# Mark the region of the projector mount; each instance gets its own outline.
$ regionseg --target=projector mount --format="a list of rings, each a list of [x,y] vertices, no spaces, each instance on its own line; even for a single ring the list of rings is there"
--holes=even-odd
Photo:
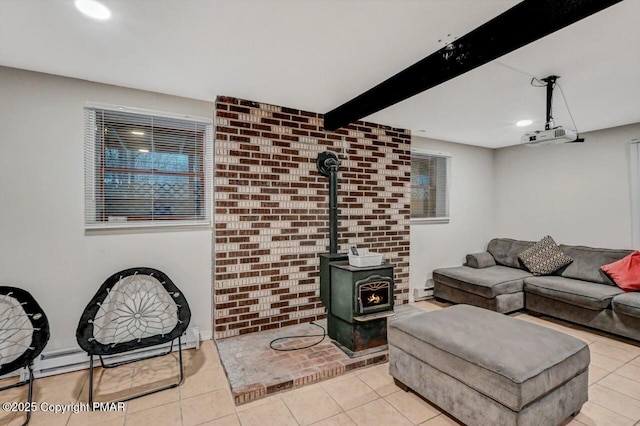
[[[549,130],[553,127],[552,106],[552,102],[553,90],[555,86],[557,79],[561,77],[552,75],[542,79],[542,81],[546,83],[546,117],[545,130]]]
[[[522,143],[532,146],[551,144],[584,142],[584,139],[579,137],[577,130],[569,129],[565,129],[561,126],[555,126],[552,114],[552,108],[553,90],[556,86],[556,82],[560,77],[555,75],[551,75],[542,79],[532,78],[531,83],[534,87],[546,87],[546,115],[545,130],[541,131],[527,132],[522,138]],[[545,84],[541,85],[535,85],[534,81]],[[569,110],[572,121],[574,120]],[[562,95],[566,105],[566,99]],[[575,121],[573,125],[575,128]]]

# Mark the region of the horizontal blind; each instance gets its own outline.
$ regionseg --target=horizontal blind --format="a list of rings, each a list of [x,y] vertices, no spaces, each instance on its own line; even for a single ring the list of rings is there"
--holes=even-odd
[[[449,171],[450,157],[441,155],[412,152],[411,159],[411,218],[447,219],[449,216]]]
[[[103,228],[153,226],[202,225],[211,223],[211,200],[213,175],[213,137],[212,120],[160,113],[131,108],[86,106],[85,111],[85,228]]]

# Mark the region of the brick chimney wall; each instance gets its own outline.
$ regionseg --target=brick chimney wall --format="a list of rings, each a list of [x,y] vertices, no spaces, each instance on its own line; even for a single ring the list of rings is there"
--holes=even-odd
[[[339,252],[345,252],[353,245],[382,253],[387,261],[395,264],[395,304],[408,303],[409,285],[410,180],[410,131],[360,121],[334,132],[324,131],[322,114],[227,97],[218,97],[216,101],[214,232],[214,337],[218,339],[316,320],[325,317],[325,309],[319,298],[319,253],[329,252],[328,219],[328,179],[317,172],[315,161],[319,153],[328,150],[336,152],[342,164],[339,173]]]

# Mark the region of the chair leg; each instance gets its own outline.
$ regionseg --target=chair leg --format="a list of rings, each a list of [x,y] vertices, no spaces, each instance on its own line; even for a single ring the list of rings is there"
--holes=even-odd
[[[34,379],[33,370],[33,366],[34,365],[30,364],[25,367],[29,370],[29,375],[28,379],[0,388],[0,391],[2,391],[27,385],[28,385],[27,403],[28,409],[26,416],[26,421],[21,425],[24,426],[29,423],[32,413],[31,408],[33,401],[33,385]]]
[[[178,339],[179,372],[179,378],[178,382],[162,387],[126,397],[115,401],[109,401],[114,403],[127,401],[152,394],[165,390],[175,388],[183,384],[185,378],[184,375],[184,371],[182,351],[181,336]],[[90,355],[89,392],[89,399],[90,409],[93,410],[93,355]],[[130,363],[128,362],[111,365],[102,364],[104,368],[110,368]],[[139,360],[149,359],[156,356],[145,358]],[[166,354],[162,354],[159,356],[168,355]]]
[[[181,337],[182,336],[178,337],[179,358],[180,379],[177,385],[177,386],[181,386],[183,384],[184,380],[184,372],[183,363],[182,350],[181,341]]]
[[[178,387],[183,383],[184,379],[184,372],[182,356],[182,352],[181,337],[178,337],[179,367],[179,382],[159,388],[151,390],[134,395],[113,402],[124,402],[141,397],[160,392],[166,390]]]
[[[92,354],[90,354],[89,378],[89,402],[90,408],[93,412],[93,390],[94,368],[94,359]]]
[[[30,421],[32,412],[31,410],[31,406],[33,401],[33,369],[31,364],[29,365],[28,366],[29,373],[28,386],[28,409],[26,417],[26,421],[21,425],[23,426],[27,425]]]

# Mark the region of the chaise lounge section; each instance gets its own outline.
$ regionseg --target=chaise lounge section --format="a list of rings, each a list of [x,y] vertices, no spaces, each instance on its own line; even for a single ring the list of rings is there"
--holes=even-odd
[[[486,252],[468,255],[466,265],[458,267],[436,269],[433,273],[435,297],[456,303],[470,304],[503,313],[511,312],[524,308],[532,312],[547,315],[640,341],[640,293],[626,292],[620,288],[601,270],[602,266],[619,260],[631,254],[632,250],[619,250],[559,244],[560,251],[572,259],[571,263],[551,275],[535,276],[527,271],[518,259],[518,255],[536,243],[497,237],[490,242]]]
[[[524,290],[524,279],[534,277],[519,264],[518,254],[532,246],[535,242],[521,241],[504,238],[497,238],[490,241],[486,252],[467,255],[467,261],[465,265],[457,267],[437,269],[433,271],[434,289],[434,297],[457,303],[474,305],[502,313],[507,313],[523,309],[525,305]]]

